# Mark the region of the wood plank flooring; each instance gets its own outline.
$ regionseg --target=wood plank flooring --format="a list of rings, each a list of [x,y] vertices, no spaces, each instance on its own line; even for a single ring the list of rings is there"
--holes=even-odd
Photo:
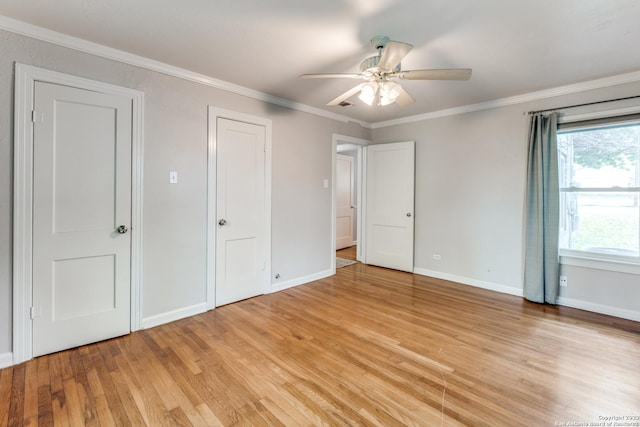
[[[519,298],[416,275],[358,264],[339,269],[335,276],[274,294],[262,296],[221,307],[207,313],[118,338],[38,358],[0,371],[0,425],[121,426],[311,425],[526,426],[554,426],[556,422],[599,422],[603,416],[640,416],[640,324],[572,309],[534,305]]]
[[[357,256],[357,246],[354,245],[340,250],[336,251],[336,256],[338,257],[355,261]]]

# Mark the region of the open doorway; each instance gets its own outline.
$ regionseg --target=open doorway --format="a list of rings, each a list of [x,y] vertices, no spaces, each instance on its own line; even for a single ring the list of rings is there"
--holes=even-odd
[[[333,134],[333,173],[332,246],[333,267],[340,266],[341,260],[360,261],[364,260],[362,224],[364,216],[363,206],[363,177],[364,147],[369,144],[369,140]]]
[[[356,229],[357,223],[357,178],[356,174],[357,170],[357,150],[341,150],[343,146],[339,145],[336,161],[336,178],[335,182],[336,192],[336,250],[339,250],[356,245],[357,241]]]

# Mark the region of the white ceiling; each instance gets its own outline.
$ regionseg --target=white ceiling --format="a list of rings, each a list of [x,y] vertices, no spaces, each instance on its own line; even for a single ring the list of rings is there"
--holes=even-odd
[[[640,70],[640,0],[628,0],[256,0],[0,0],[1,15],[148,58],[282,98],[372,123],[494,100]],[[402,64],[403,69],[472,67],[473,74],[469,82],[427,81],[402,81],[402,85],[418,102],[409,106],[370,107],[353,98],[354,107],[326,107],[326,103],[359,82],[354,80],[299,80],[300,73],[354,73],[363,59],[376,53],[368,42],[376,34],[415,45]]]

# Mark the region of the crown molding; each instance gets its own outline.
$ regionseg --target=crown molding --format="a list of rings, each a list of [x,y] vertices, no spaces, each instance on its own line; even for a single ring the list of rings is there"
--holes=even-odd
[[[573,84],[505,98],[448,109],[386,121],[378,122],[371,124],[371,129],[375,129],[427,120],[477,111],[502,107],[571,94],[628,83],[636,82],[640,81],[640,71],[628,73],[574,84]]]
[[[299,111],[346,123],[355,122],[366,128],[370,128],[371,124],[369,123],[293,101],[278,97],[181,68],[140,56],[44,28],[11,18],[0,15],[0,29],[72,49],[127,64],[147,69],[171,76],[262,101]]]
[[[181,68],[64,34],[0,15],[0,29],[116,61],[144,68],[171,76],[284,107],[345,123],[352,122],[368,129],[376,129],[428,120],[518,104],[622,84],[640,81],[640,71],[613,76],[500,99],[390,120],[371,123],[271,95]]]

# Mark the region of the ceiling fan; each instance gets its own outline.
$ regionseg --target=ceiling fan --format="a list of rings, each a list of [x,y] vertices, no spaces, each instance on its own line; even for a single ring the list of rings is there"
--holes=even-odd
[[[467,68],[455,69],[443,69],[401,70],[401,60],[414,48],[411,44],[390,40],[385,36],[376,36],[370,42],[378,50],[378,54],[362,61],[360,65],[360,73],[334,73],[304,74],[299,77],[306,79],[321,78],[343,78],[362,79],[366,81],[357,85],[326,104],[332,106],[343,104],[349,98],[359,92],[359,98],[369,105],[375,103],[382,106],[391,104],[395,102],[401,106],[408,105],[416,101],[393,79],[418,80],[470,80],[472,70]]]

